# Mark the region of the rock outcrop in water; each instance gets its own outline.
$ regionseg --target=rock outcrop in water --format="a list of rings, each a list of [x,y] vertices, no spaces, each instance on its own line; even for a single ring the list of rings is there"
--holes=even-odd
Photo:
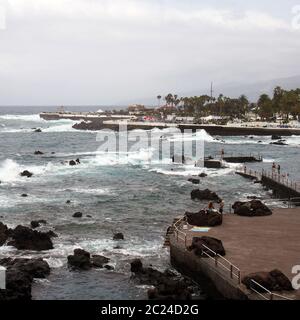
[[[34,229],[39,227],[41,224],[46,224],[48,223],[44,220],[43,219],[39,220],[34,220],[30,222],[32,223],[30,223],[32,228]]]
[[[107,265],[107,264],[110,260],[110,259],[100,255],[92,255],[92,258],[90,254],[90,253],[82,249],[77,248],[79,249],[75,249],[73,255],[69,255],[68,258],[68,267],[74,270],[88,270],[92,268],[93,267],[97,268],[101,268],[112,269],[113,267]]]
[[[31,300],[31,286],[34,278],[43,278],[47,277],[50,273],[50,268],[47,262],[41,259],[17,259],[5,258],[0,260],[0,265],[7,267],[6,276],[6,290],[0,290],[0,300]]]
[[[124,240],[124,236],[123,233],[115,233],[113,236],[113,240]]]
[[[192,244],[188,249],[194,252],[194,254],[198,256],[207,257],[206,253],[212,256],[212,252],[210,250],[214,251],[217,255],[218,254],[224,257],[226,253],[223,245],[221,240],[214,238],[206,236],[202,236],[204,237],[193,237]],[[209,249],[205,248],[204,245],[209,248]]]
[[[22,172],[21,171],[20,176],[29,178],[33,176],[33,173],[32,173],[27,170],[26,170]]]
[[[179,278],[172,272],[168,270],[161,272],[157,270],[150,267],[144,268],[142,263],[140,259],[136,259],[131,262],[131,272],[134,273],[134,278],[138,280],[141,284],[154,286],[156,288],[148,290],[148,298],[152,300],[190,300],[191,296],[193,283],[189,279],[183,278]]]
[[[15,247],[19,250],[29,250],[40,251],[53,249],[53,244],[50,237],[48,233],[38,232],[40,231],[33,230],[27,227],[19,225],[14,229],[9,231],[9,237],[13,239],[8,244]]]
[[[200,184],[200,179],[194,178],[190,178],[187,180],[193,184]]]
[[[80,218],[84,215],[80,212],[77,212],[73,214],[72,217],[76,218]]]
[[[198,200],[202,200],[217,201],[221,201],[220,197],[214,192],[208,189],[203,190],[197,189],[196,189],[191,192],[191,199],[193,200],[197,199]]]
[[[272,211],[264,204],[259,200],[252,200],[248,202],[240,202],[240,201],[233,203],[235,204],[231,207],[234,209],[234,213],[241,216],[246,216],[250,217],[257,216],[265,216],[272,215]]]
[[[185,215],[186,218],[188,223],[193,226],[206,227],[212,227],[217,226],[222,224],[222,216],[220,213],[216,212],[207,212],[203,210],[202,210],[197,213],[194,213],[186,212]]]
[[[253,280],[265,288],[270,291],[292,291],[294,290],[292,285],[289,279],[279,270],[276,269],[270,272],[259,272],[250,274],[246,276],[242,279],[242,283],[245,284],[248,289],[252,288],[251,287],[255,289],[259,292],[265,293],[265,290],[264,290],[259,286],[252,282],[251,280]]]
[[[39,151],[35,151],[34,154],[35,155],[43,155],[44,153],[38,150]]]
[[[8,239],[9,231],[8,227],[1,222],[0,223],[0,246],[2,246],[6,241]]]

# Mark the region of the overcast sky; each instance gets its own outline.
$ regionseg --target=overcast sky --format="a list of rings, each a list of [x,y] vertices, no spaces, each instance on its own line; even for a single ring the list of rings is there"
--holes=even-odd
[[[255,82],[262,80],[300,75],[300,29],[295,29],[292,24],[293,18],[292,7],[300,4],[300,0],[249,0],[245,1],[223,0],[208,1],[196,0],[19,0],[0,0],[0,105],[100,105],[124,102],[132,102],[141,97],[153,97],[170,92],[187,92],[208,87],[213,80],[216,84],[225,83]]]

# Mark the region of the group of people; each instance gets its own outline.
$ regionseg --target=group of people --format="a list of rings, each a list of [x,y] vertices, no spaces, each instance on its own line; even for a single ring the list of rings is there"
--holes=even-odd
[[[209,202],[208,207],[206,211],[208,212],[206,213],[220,212],[218,213],[223,214],[224,208],[224,201],[222,200],[219,204],[219,209],[217,210],[215,209],[214,204],[213,202]]]
[[[275,173],[277,169],[278,174],[282,173],[281,172],[281,167],[278,163],[278,165],[275,164],[275,162],[273,162],[272,167],[272,172]]]

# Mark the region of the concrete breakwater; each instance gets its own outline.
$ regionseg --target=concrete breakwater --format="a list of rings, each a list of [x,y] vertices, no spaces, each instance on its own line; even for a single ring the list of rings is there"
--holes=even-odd
[[[81,122],[77,123],[73,126],[74,129],[95,131],[105,129],[110,129],[116,131],[118,131],[121,124],[124,125],[126,120],[127,129],[130,130],[141,129],[148,130],[156,128],[162,129],[167,128],[179,128],[182,132],[185,130],[190,130],[194,131],[203,129],[211,135],[230,136],[256,135],[265,136],[274,135],[283,136],[300,135],[300,129],[294,128],[272,128],[252,127],[232,126],[210,125],[179,123],[155,122],[131,121],[132,116],[124,115],[107,115],[99,113],[85,112],[78,113],[72,112],[43,112],[39,116],[46,120],[58,120],[62,119],[81,120]]]
[[[211,125],[189,124],[163,123],[139,122],[135,122],[131,121],[126,123],[128,130],[132,130],[141,129],[148,130],[156,128],[162,129],[169,128],[179,128],[183,132],[186,130],[190,130],[194,132],[202,129],[211,135],[230,136],[239,136],[254,135],[265,136],[278,135],[285,136],[300,135],[300,129],[274,128],[241,127]],[[92,120],[88,122],[82,122],[74,125],[73,128],[81,130],[97,130],[108,129],[118,131],[120,124],[126,124],[122,121],[117,121],[103,120],[103,121],[99,120]]]

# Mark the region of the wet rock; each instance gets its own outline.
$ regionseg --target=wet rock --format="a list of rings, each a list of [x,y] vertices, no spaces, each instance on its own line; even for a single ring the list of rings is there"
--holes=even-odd
[[[20,176],[24,177],[28,177],[29,178],[33,176],[33,173],[32,173],[27,170],[26,170],[22,172],[21,171]]]
[[[252,200],[248,202],[235,202],[231,209],[233,209],[235,214],[242,216],[250,216],[248,217],[257,216],[265,216],[272,215],[272,211],[264,204],[259,200]]]
[[[80,212],[75,212],[77,213],[74,213],[72,217],[76,218],[80,218],[84,215]]]
[[[201,173],[198,175],[200,178],[204,178],[208,176],[206,173]]]
[[[197,189],[196,189],[191,192],[191,198],[192,200],[199,199],[197,200],[202,200],[219,201],[217,202],[221,201],[221,200],[218,195],[214,192],[213,192],[208,189],[203,190]]]
[[[185,214],[188,223],[193,226],[206,227],[212,227],[217,226],[222,224],[222,216],[220,213],[216,212],[207,212],[203,210],[202,210],[197,213],[193,213],[187,212]]]
[[[77,164],[80,164],[80,159],[78,158],[75,160]]]
[[[31,300],[31,286],[34,278],[43,278],[47,277],[50,273],[50,268],[47,262],[40,258],[36,259],[16,259],[6,258],[0,260],[0,265],[7,267],[6,278],[6,290],[0,290],[0,300]]]
[[[0,246],[1,246],[5,243],[8,238],[8,227],[1,222],[0,223]]]
[[[59,236],[54,232],[55,231],[50,230],[45,233],[51,238],[55,238]]]
[[[113,240],[124,240],[124,236],[123,233],[115,233],[113,236]]]
[[[225,250],[221,240],[214,238],[206,236],[202,236],[204,237],[193,237],[192,244],[189,248],[190,251],[193,251],[195,255],[200,256],[207,257],[206,253],[212,256],[212,252],[204,247],[203,245],[204,245],[215,252],[217,254],[222,255],[220,256],[225,256]]]
[[[289,145],[284,141],[286,140],[278,140],[280,141],[272,142],[269,144],[276,145],[280,145],[284,146],[285,145]]]
[[[9,235],[12,239],[13,240],[9,242],[9,245],[11,245],[15,247],[19,250],[33,250],[37,251],[48,250],[53,249],[53,245],[51,239],[47,233],[44,233],[36,231],[24,226],[19,225],[13,230],[11,230]]]
[[[114,270],[114,267],[110,265],[105,265],[104,268],[110,271]]]
[[[39,128],[37,129],[36,129],[33,131],[39,133],[43,131]]]
[[[258,272],[250,274],[246,276],[242,279],[242,283],[245,284],[248,289],[253,288],[260,292],[264,293],[266,291],[262,289],[262,288],[251,281],[251,279],[255,281],[262,286],[270,291],[290,291],[294,290],[290,281],[280,270],[275,269],[270,272]]]
[[[75,166],[76,164],[77,163],[73,160],[70,160],[69,163],[70,166]]]
[[[281,136],[277,135],[272,135],[271,138],[273,140],[280,140],[283,138]]]
[[[142,272],[143,268],[143,265],[140,259],[136,259],[132,261],[131,264],[131,272],[135,273],[139,273]]]
[[[24,193],[25,194],[21,194],[21,197],[28,197],[28,195]]]
[[[90,215],[86,215],[86,217],[91,218],[93,217]]]
[[[42,224],[47,224],[47,223],[46,221],[42,219],[43,220],[37,220],[31,221],[31,227],[34,229],[38,227]]]
[[[69,255],[67,259],[68,259],[68,266],[73,269],[84,270],[89,270],[92,266],[90,255],[90,253],[84,250],[80,249],[75,249],[73,255]]]
[[[71,202],[72,201],[68,200],[67,199],[66,204],[70,204]]]
[[[43,155],[44,153],[40,151],[36,151],[35,150],[34,155]]]
[[[200,184],[200,179],[193,178],[189,178],[188,181],[194,184]]]
[[[92,266],[97,268],[101,268],[105,267],[105,266],[110,260],[110,259],[100,255],[93,255],[91,260]]]
[[[187,300],[191,299],[191,292],[190,288],[191,282],[190,282],[183,278],[177,279],[174,274],[167,271],[161,272],[157,270],[150,267],[144,269],[142,262],[138,259],[131,262],[131,270],[134,274],[134,278],[136,278],[141,284],[152,285],[156,288],[148,290],[148,298],[152,300],[156,299],[165,300]]]

